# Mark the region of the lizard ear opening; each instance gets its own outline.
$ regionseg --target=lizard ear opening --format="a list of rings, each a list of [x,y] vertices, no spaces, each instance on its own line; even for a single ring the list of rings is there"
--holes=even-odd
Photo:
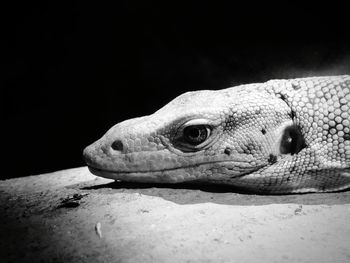
[[[299,127],[298,126],[293,124],[293,125],[288,126],[284,129],[282,137],[280,144],[280,152],[283,154],[291,154],[291,155],[299,153],[302,149],[306,147],[305,139],[304,138]]]

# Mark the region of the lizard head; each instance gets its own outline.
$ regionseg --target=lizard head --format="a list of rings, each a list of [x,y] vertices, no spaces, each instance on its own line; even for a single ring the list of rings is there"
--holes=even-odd
[[[84,150],[84,157],[91,172],[99,176],[125,181],[142,182],[161,182],[172,183],[188,181],[222,182],[246,175],[275,163],[281,155],[295,151],[295,134],[289,108],[283,100],[265,92],[252,92],[253,89],[245,88],[238,87],[217,91],[198,91],[186,93],[178,97],[152,115],[128,120],[115,125],[100,139]]]

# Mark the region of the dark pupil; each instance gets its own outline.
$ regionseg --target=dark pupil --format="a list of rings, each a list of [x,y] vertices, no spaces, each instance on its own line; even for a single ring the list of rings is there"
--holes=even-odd
[[[202,125],[197,125],[199,126],[190,126],[185,128],[184,131],[184,137],[186,141],[192,144],[199,144],[205,141],[207,137],[207,131],[206,127]]]

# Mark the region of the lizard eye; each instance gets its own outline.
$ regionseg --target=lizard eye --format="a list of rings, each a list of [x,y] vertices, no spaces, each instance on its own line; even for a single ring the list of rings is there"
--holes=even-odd
[[[179,127],[173,139],[173,145],[177,148],[184,152],[193,152],[198,151],[209,145],[213,141],[214,137],[212,135],[214,129],[212,125],[208,120],[202,119],[194,119],[187,122]]]
[[[191,125],[193,126],[188,126],[184,128],[183,133],[183,137],[186,142],[190,144],[195,146],[200,144],[206,140],[209,136],[211,131],[210,128],[204,125]]]

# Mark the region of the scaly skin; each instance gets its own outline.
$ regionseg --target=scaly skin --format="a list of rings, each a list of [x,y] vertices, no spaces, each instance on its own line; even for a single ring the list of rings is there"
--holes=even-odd
[[[152,115],[125,121],[114,126],[99,140],[84,150],[84,156],[91,172],[99,176],[125,181],[136,182],[176,183],[187,181],[229,184],[255,193],[282,193],[325,192],[342,190],[350,187],[350,75],[338,76],[304,78],[288,80],[272,80],[265,83],[242,85],[222,90],[188,92],[178,97]]]

